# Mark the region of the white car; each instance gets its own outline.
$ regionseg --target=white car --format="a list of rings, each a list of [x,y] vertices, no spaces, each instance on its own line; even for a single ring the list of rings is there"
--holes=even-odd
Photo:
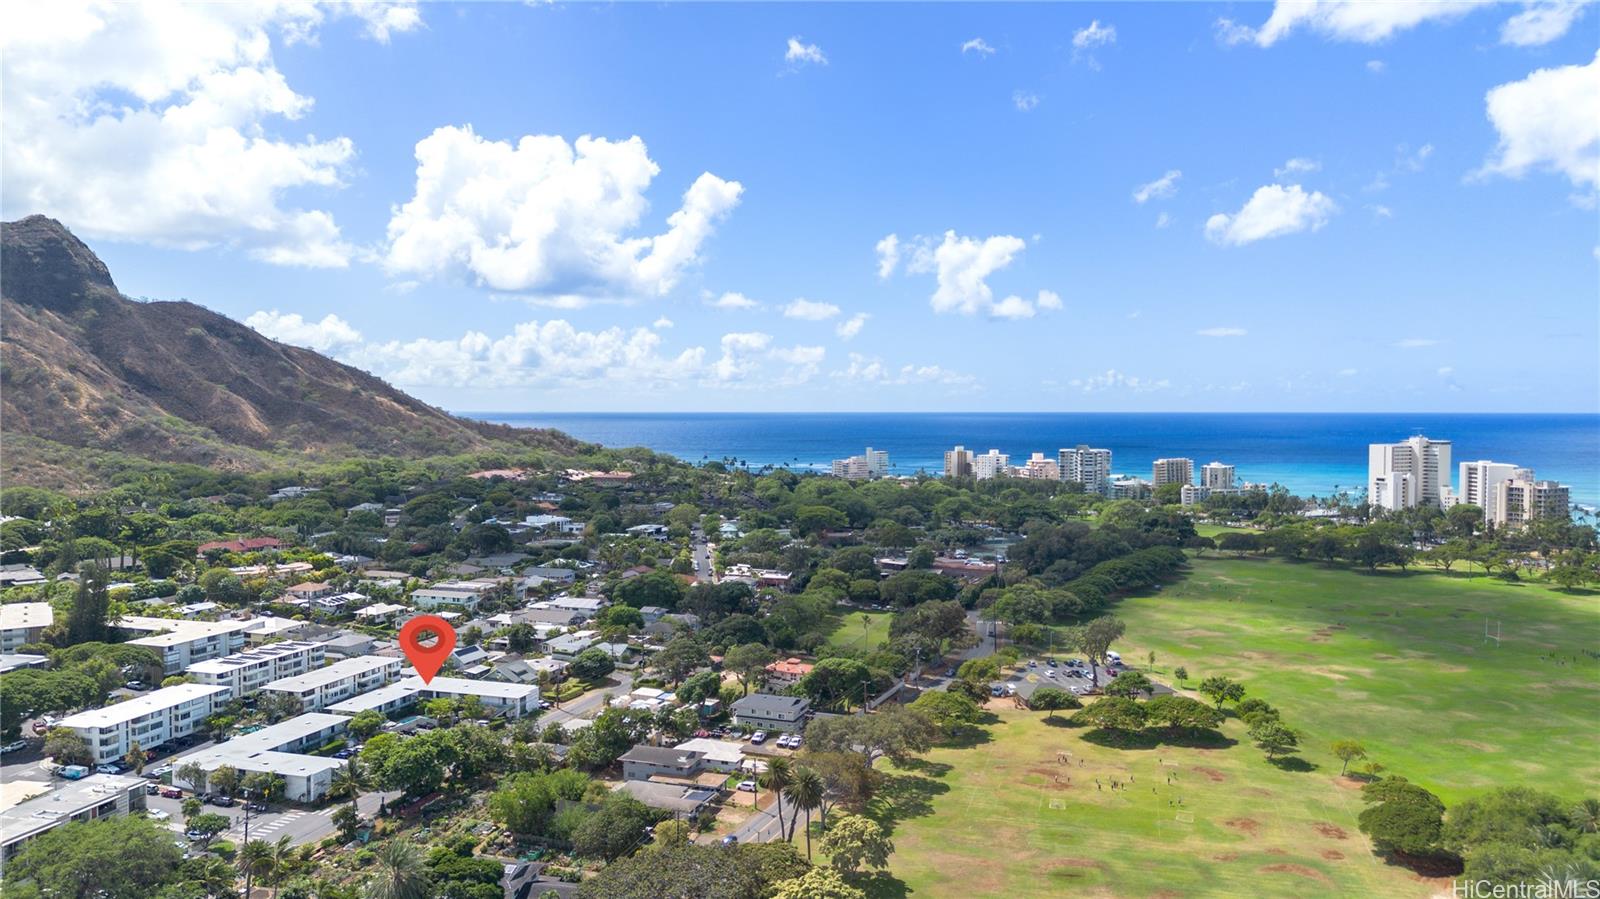
[[[768,735],[764,730],[757,730],[751,737],[751,742],[754,744],[761,744],[767,739]]]
[[[745,792],[757,792],[757,783],[753,780],[746,780],[740,782],[737,786],[737,790]]]
[[[29,744],[24,740],[18,740],[0,747],[0,753],[10,753],[20,751],[26,749]]]
[[[156,809],[147,812],[147,817],[151,820],[160,822],[164,822],[170,820],[171,814],[164,810]]]

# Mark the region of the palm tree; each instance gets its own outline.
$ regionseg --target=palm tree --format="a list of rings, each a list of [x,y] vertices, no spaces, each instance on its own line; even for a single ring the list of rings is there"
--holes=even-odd
[[[783,799],[783,792],[793,781],[793,771],[792,764],[788,758],[774,758],[767,760],[767,770],[758,776],[757,781],[760,786],[777,795],[777,817],[780,824],[780,832],[784,830]],[[785,840],[790,838],[788,834],[784,834]]]
[[[237,862],[246,879],[245,896],[252,896],[252,885],[254,877],[259,874],[264,877],[273,869],[273,848],[265,841],[257,839],[245,843],[239,850]]]
[[[379,850],[376,861],[377,870],[367,882],[363,894],[365,899],[429,899],[433,895],[432,886],[420,852],[414,844],[397,841],[392,841]]]
[[[289,871],[288,863],[295,850],[290,836],[284,834],[271,847],[271,878],[273,885],[273,896],[277,896],[278,890]]]
[[[807,858],[811,858],[811,840],[810,825],[812,811],[821,806],[825,789],[822,778],[814,770],[802,767],[795,771],[793,781],[787,791],[788,797],[795,807],[804,811],[807,825]]]
[[[337,769],[333,775],[327,793],[332,796],[337,797],[348,796],[354,808],[361,792],[371,786],[370,778],[365,768],[356,757],[351,757],[343,768]]]
[[[1583,833],[1594,833],[1600,830],[1600,799],[1588,798],[1579,802],[1574,808],[1569,817],[1577,828]]]

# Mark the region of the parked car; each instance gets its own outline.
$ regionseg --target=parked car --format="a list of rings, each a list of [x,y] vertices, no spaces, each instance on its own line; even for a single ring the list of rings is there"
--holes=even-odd
[[[341,760],[351,758],[357,754],[356,750],[349,748],[345,748],[337,751],[333,754],[333,757]]]
[[[146,769],[144,776],[148,778],[158,779],[172,773],[174,766],[170,764],[165,764]]]
[[[209,804],[221,807],[230,807],[235,804],[235,800],[230,796],[218,793],[214,793],[207,796],[204,801]]]
[[[737,844],[739,839],[734,835],[730,834],[722,837],[721,844],[724,846],[732,846]]]
[[[126,682],[124,685],[126,689],[137,692],[145,690],[148,687],[141,681],[134,680]]]
[[[159,785],[154,783],[146,784],[146,795],[158,795],[161,789]]]
[[[1114,678],[1118,676],[1119,672],[1114,669],[1107,669],[1104,673],[1110,678]]]
[[[1027,668],[1037,668],[1037,660],[1030,659],[1027,663]]]
[[[269,807],[266,803],[258,801],[244,803],[244,809],[249,812],[256,813],[264,813],[269,811]]]
[[[108,763],[96,765],[94,769],[95,773],[116,775],[122,773],[121,765]]]
[[[1054,668],[1058,667],[1058,663],[1056,659],[1052,658],[1047,660],[1047,663],[1050,668]]]
[[[1016,696],[1016,688],[1014,684],[1008,684],[1005,685],[1004,691],[1007,696]]]
[[[56,773],[64,779],[73,780],[78,780],[88,776],[91,772],[87,767],[79,765],[67,765],[57,769]]]
[[[185,837],[192,842],[206,839],[207,835],[201,831],[191,829],[185,832]]]
[[[164,810],[156,809],[147,812],[147,817],[152,820],[160,822],[170,820],[171,814]]]
[[[26,749],[28,745],[27,740],[17,740],[0,747],[0,753],[11,753],[21,751]]]
[[[990,691],[992,697],[999,697],[1004,695],[1004,689],[999,683],[991,686]]]
[[[740,782],[737,786],[737,790],[745,792],[757,792],[757,783],[753,780],[746,780]]]
[[[789,747],[792,749],[800,749],[802,742],[802,735],[797,733],[789,736]]]
[[[757,730],[751,737],[751,742],[754,744],[759,744],[764,743],[768,736],[764,730]]]

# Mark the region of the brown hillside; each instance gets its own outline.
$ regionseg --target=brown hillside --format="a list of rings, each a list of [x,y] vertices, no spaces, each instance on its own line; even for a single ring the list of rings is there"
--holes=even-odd
[[[494,449],[535,448],[574,450],[580,445],[560,432],[499,427],[461,419],[419,401],[364,372],[307,350],[278,343],[231,319],[189,302],[135,302],[121,295],[104,264],[60,223],[40,215],[0,225],[0,433],[41,438],[70,446],[114,450],[150,458],[231,467],[254,467],[259,454],[236,449],[296,454],[313,459],[360,453],[413,457]]]

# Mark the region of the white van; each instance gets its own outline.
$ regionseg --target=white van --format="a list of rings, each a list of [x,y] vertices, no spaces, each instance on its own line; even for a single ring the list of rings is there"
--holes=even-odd
[[[1120,665],[1122,660],[1119,653],[1108,650],[1105,654],[1108,660],[1113,663]]]

